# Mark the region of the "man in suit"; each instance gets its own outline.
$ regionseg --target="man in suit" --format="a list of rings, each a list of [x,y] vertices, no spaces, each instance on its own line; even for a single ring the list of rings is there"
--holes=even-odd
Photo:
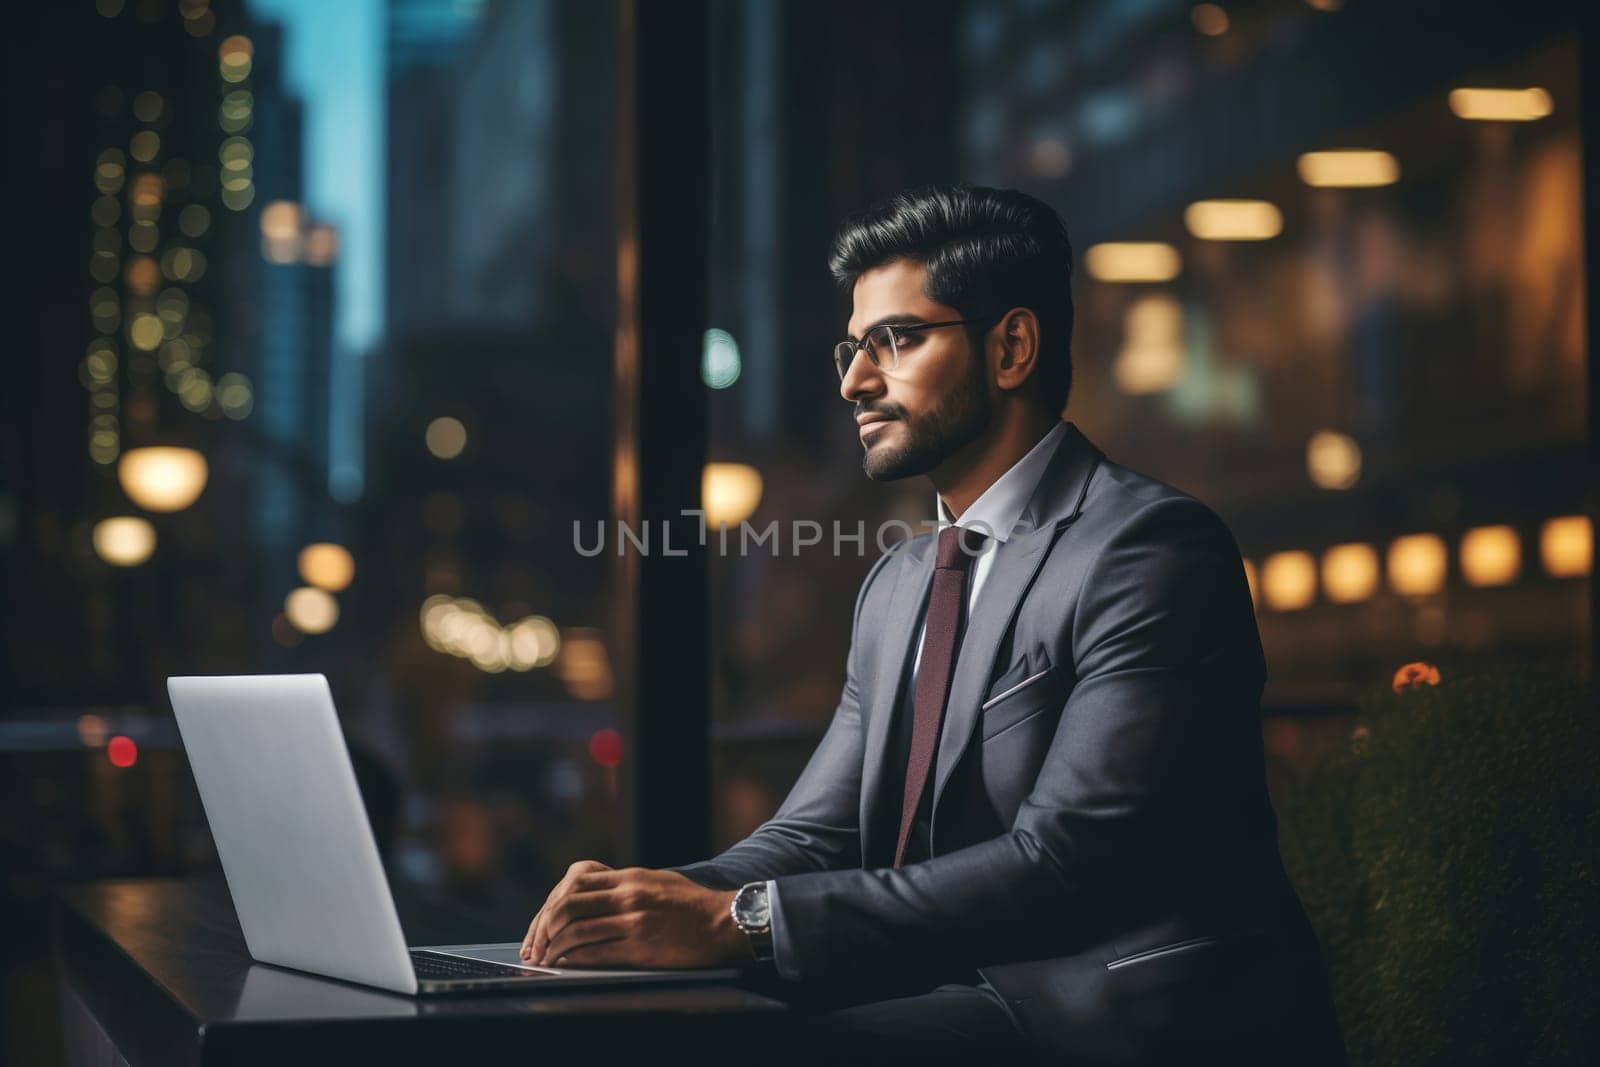
[[[905,540],[873,565],[857,596],[844,690],[823,739],[775,816],[714,859],[658,872],[575,863],[532,921],[524,957],[580,965],[705,966],[766,959],[794,989],[824,990],[816,1028],[846,1047],[930,1060],[1000,1053],[1076,1062],[1340,1063],[1345,1057],[1316,940],[1282,866],[1264,776],[1258,704],[1267,672],[1239,551],[1226,525],[1196,498],[1111,461],[1061,414],[1071,387],[1070,245],[1062,221],[1046,204],[1018,192],[957,185],[910,190],[847,220],[835,240],[831,268],[853,299],[848,339],[835,350],[841,397],[853,406],[870,478],[928,477],[936,491],[940,530]]]

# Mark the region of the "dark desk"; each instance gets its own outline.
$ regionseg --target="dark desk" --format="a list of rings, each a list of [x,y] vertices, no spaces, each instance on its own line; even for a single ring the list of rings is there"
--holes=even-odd
[[[783,1001],[732,985],[690,985],[605,991],[544,991],[533,995],[411,998],[254,963],[248,955],[226,888],[220,883],[142,880],[99,883],[64,891],[57,906],[55,934],[69,1062],[76,1064],[235,1064],[494,1063],[502,1055],[578,1064],[629,1060],[637,1065],[669,1060],[774,1059],[760,1051],[781,1049],[794,1017]]]

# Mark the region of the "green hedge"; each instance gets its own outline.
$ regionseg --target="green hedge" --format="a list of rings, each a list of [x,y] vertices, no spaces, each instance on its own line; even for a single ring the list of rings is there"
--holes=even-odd
[[[1441,681],[1365,700],[1348,744],[1322,757],[1278,804],[1284,858],[1324,946],[1353,1064],[1492,1063],[1497,1065],[1590,1062],[1600,1045],[1600,871],[1600,747],[1592,684],[1574,674],[1546,667],[1486,671],[1440,662]]]

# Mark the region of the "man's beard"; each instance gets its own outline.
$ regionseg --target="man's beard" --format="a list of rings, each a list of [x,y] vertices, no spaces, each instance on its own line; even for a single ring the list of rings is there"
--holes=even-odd
[[[992,415],[992,404],[986,388],[985,361],[975,357],[971,361],[972,372],[957,389],[945,397],[934,410],[914,421],[906,418],[902,412],[890,412],[890,416],[903,422],[906,440],[897,446],[883,445],[867,449],[863,458],[863,469],[869,478],[878,481],[896,480],[929,473],[951,455],[978,437],[989,425]]]

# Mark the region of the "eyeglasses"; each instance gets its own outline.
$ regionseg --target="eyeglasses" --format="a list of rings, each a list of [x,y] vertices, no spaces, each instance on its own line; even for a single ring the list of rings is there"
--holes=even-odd
[[[858,351],[865,349],[869,357],[877,368],[892,371],[898,368],[902,349],[913,350],[920,340],[916,336],[919,332],[945,327],[965,325],[987,325],[997,320],[993,317],[927,323],[881,324],[868,330],[860,341],[847,340],[837,343],[834,352],[834,359],[840,379],[844,379]]]

